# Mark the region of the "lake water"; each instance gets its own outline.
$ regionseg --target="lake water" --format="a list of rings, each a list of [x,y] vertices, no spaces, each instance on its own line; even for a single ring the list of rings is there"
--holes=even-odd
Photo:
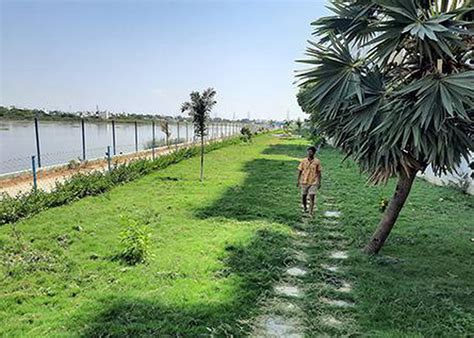
[[[66,163],[72,160],[82,159],[82,148],[81,125],[80,121],[74,122],[39,121],[40,146],[42,167],[58,164]],[[10,173],[22,170],[31,169],[31,156],[36,154],[35,130],[33,121],[0,121],[0,174]],[[112,146],[112,122],[85,122],[86,154],[86,159],[104,158],[107,146]],[[116,145],[116,154],[135,152],[135,127],[133,123],[115,123]],[[143,150],[152,142],[152,123],[148,123],[138,123],[138,149]],[[180,122],[179,138],[184,141],[187,135],[189,142],[194,138],[193,127],[191,123]],[[212,124],[209,129],[210,136],[215,137],[222,136],[226,131],[222,125]],[[165,136],[157,122],[155,128],[155,137],[158,142],[164,142]],[[171,142],[175,141],[178,135],[176,122],[170,124],[171,134]],[[231,132],[232,128],[228,126],[227,133]]]

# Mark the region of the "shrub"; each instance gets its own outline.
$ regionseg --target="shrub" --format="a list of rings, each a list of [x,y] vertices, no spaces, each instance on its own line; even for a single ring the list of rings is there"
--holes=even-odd
[[[169,154],[160,156],[153,160],[142,159],[126,164],[119,165],[108,172],[95,171],[87,174],[82,173],[78,173],[62,182],[56,184],[55,188],[50,192],[46,192],[41,190],[23,193],[13,197],[6,194],[1,195],[0,208],[0,225],[16,222],[20,219],[31,216],[44,210],[53,207],[64,205],[87,196],[97,195],[107,191],[117,185],[132,181],[153,171],[164,168],[172,164],[199,154],[199,148],[195,147],[188,148],[182,148]],[[211,143],[205,146],[205,152],[207,152],[237,143],[238,139],[227,139],[229,140]]]
[[[125,216],[121,216],[121,223],[124,228],[120,234],[120,240],[123,248],[119,255],[115,256],[123,262],[129,265],[135,265],[141,263],[145,263],[149,261],[152,255],[151,252],[151,243],[150,239],[151,235],[150,229],[148,225],[140,222],[138,220]]]
[[[252,136],[253,136],[252,132],[249,127],[245,126],[243,127],[242,127],[240,132],[241,134],[240,138],[242,141],[247,143],[252,141]]]

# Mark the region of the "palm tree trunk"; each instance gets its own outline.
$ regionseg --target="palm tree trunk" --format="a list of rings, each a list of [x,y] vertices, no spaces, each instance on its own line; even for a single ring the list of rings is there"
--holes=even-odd
[[[383,246],[385,241],[389,235],[409,194],[415,178],[417,170],[414,169],[407,174],[403,170],[399,177],[399,178],[394,195],[388,206],[388,207],[379,223],[378,227],[371,240],[368,242],[363,251],[369,254],[377,254]]]
[[[204,137],[205,136],[201,135],[201,151],[200,168],[200,181],[203,181],[203,174],[204,156]]]

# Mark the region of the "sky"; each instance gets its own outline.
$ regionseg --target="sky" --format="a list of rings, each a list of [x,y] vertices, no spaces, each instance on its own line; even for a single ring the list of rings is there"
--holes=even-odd
[[[218,103],[212,113],[213,117],[236,118],[277,119],[304,117],[296,101],[295,69],[305,68],[295,59],[301,59],[312,31],[310,22],[328,13],[326,0],[207,0],[143,1],[86,0],[80,1],[16,0],[0,0],[0,44],[0,105],[68,111],[94,111],[97,105],[101,111],[179,115],[181,103],[187,100],[191,91],[212,87],[216,89]]]

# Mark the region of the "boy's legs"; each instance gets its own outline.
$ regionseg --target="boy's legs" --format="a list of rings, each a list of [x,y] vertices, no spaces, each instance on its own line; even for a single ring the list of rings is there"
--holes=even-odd
[[[310,202],[309,211],[310,215],[313,216],[314,212],[314,208],[316,196],[317,185],[315,184],[313,184],[308,190]]]
[[[307,212],[307,204],[308,188],[309,188],[308,185],[304,184],[302,184],[301,187],[302,204],[303,206],[304,212]]]
[[[302,203],[304,211],[305,212],[307,212],[307,194],[302,194]]]
[[[310,194],[309,197],[310,203],[309,208],[309,212],[312,217],[314,213],[315,196],[315,194]]]

